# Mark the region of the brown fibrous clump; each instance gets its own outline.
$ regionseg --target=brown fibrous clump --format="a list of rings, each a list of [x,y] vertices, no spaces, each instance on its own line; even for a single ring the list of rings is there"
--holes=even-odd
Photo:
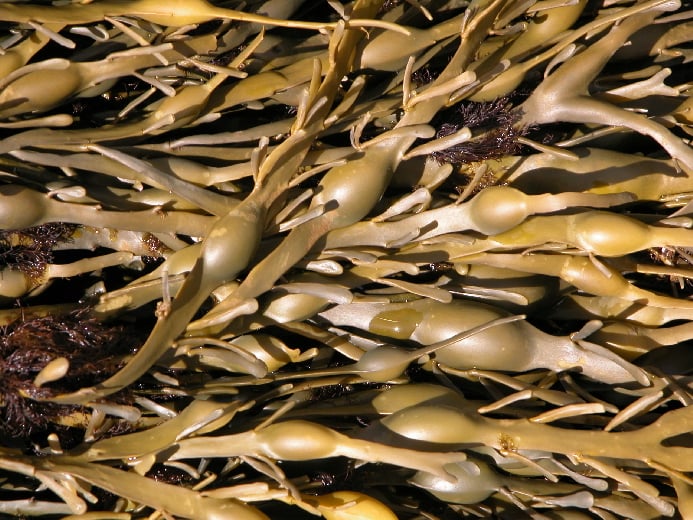
[[[87,309],[81,309],[64,315],[50,315],[18,320],[4,327],[0,336],[0,436],[18,437],[28,439],[46,429],[56,417],[74,412],[78,407],[60,405],[42,401],[57,393],[73,390],[94,383],[115,372],[121,365],[121,359],[133,346],[131,336],[124,334],[124,326],[103,324],[89,315]],[[50,362],[61,357],[69,360],[69,371],[63,378],[37,388],[33,382],[41,370]]]
[[[457,166],[476,161],[498,158],[516,153],[522,148],[522,144],[518,142],[518,138],[526,134],[529,129],[516,126],[518,115],[512,112],[512,105],[509,96],[504,96],[493,101],[487,102],[471,102],[461,103],[453,109],[441,114],[440,118],[443,122],[437,127],[436,139],[453,134],[463,127],[476,130],[477,135],[470,140],[433,153],[432,156],[440,163],[447,162]]]
[[[0,230],[0,266],[6,266],[18,270],[31,277],[39,278],[44,271],[47,265],[53,261],[53,249],[58,243],[68,241],[77,226],[71,224],[58,222],[56,223],[49,223],[20,230]]]

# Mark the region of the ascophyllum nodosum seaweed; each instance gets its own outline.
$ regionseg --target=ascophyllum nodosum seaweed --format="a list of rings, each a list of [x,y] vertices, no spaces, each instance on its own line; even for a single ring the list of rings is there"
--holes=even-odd
[[[98,0],[86,3],[0,3],[0,21],[7,30],[0,40],[0,302],[0,472],[0,514],[31,516],[88,514],[95,518],[259,518],[316,515],[326,518],[684,518],[693,515],[691,318],[690,277],[692,168],[690,102],[690,2],[673,0],[539,1],[480,0],[332,1],[174,2]]]

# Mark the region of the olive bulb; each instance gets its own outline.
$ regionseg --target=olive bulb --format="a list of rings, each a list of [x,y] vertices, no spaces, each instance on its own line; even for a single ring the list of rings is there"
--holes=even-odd
[[[470,202],[471,219],[478,231],[486,235],[493,235],[501,233],[518,225],[530,214],[527,204],[527,195],[517,189],[506,186],[491,186],[480,192]]]
[[[456,477],[455,481],[446,480],[426,472],[418,472],[411,478],[409,482],[429,492],[438,498],[446,502],[462,504],[475,504],[483,501],[499,489],[502,485],[501,477],[492,471],[488,465],[480,461],[466,460],[443,466],[447,472]]]

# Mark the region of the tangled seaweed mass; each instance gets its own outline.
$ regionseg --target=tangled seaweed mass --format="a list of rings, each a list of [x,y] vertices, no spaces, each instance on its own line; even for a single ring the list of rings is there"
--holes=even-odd
[[[693,4],[688,0],[320,0],[130,0],[0,2],[0,517],[234,520],[285,518],[448,520],[458,518],[613,519],[693,518],[693,147]]]

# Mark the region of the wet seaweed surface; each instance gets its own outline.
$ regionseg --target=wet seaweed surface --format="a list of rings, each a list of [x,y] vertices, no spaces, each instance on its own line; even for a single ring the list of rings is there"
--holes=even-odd
[[[693,268],[693,97],[693,6],[689,0],[383,0],[327,1],[95,0],[91,2],[1,2],[0,15],[0,517],[235,520],[290,518],[447,520],[456,518],[640,520],[693,517]]]

